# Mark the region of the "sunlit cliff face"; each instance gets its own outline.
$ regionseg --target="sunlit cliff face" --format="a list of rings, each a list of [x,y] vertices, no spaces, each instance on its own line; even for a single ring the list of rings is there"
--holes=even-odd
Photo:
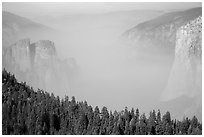
[[[192,20],[201,15],[202,11],[202,8],[192,8],[194,9],[190,9],[183,11],[179,11],[167,13],[160,16],[147,21],[141,23],[127,31],[123,34],[128,40],[132,42],[132,47],[136,48],[138,50],[143,49],[143,50],[152,52],[156,49],[157,52],[162,52],[158,54],[160,54],[163,52],[166,54],[174,54],[174,52],[176,41],[176,33],[179,28],[191,20]]]
[[[161,104],[161,108],[166,109],[172,112],[172,116],[181,119],[185,116],[192,117],[195,115],[202,121],[202,18],[201,16],[189,22],[181,27],[177,32],[176,42],[175,55],[174,62],[171,69],[166,87],[165,87],[163,92],[160,97]]]
[[[162,95],[161,100],[166,101],[185,95],[191,97],[195,97],[201,95],[202,90],[201,86],[202,86],[202,37],[202,17],[198,17],[180,28],[177,32],[176,43],[175,54],[175,58],[173,66],[170,75],[167,86],[163,94]]]

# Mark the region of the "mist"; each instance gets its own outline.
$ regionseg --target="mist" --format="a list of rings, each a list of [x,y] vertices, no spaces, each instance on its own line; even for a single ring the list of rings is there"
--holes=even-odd
[[[70,80],[70,89],[67,91],[56,93],[54,94],[64,97],[65,93],[68,97],[75,96],[77,100],[86,101],[94,106],[100,106],[98,107],[107,106],[111,111],[120,110],[126,107],[131,108],[131,107],[138,108],[143,112],[147,113],[158,106],[160,95],[166,85],[170,69],[173,61],[173,57],[169,55],[161,55],[147,54],[130,48],[125,44],[121,42],[121,34],[129,28],[141,22],[146,19],[137,20],[139,19],[136,19],[131,22],[125,22],[123,18],[117,18],[114,20],[109,21],[110,17],[104,18],[107,20],[99,21],[94,20],[88,20],[93,16],[85,15],[79,18],[75,18],[70,22],[64,22],[60,20],[61,24],[59,23],[57,35],[50,36],[56,47],[58,55],[63,59],[73,57],[76,61],[79,69],[77,76]],[[51,27],[55,28],[54,25],[47,24]],[[159,12],[156,16],[161,14]],[[146,18],[150,18],[148,15]]]
[[[110,110],[120,110],[126,107],[131,108],[139,108],[142,112],[149,113],[150,110],[154,109],[158,109],[159,99],[167,83],[174,58],[174,55],[166,54],[158,54],[148,53],[132,48],[126,43],[122,41],[121,36],[124,32],[142,22],[159,16],[169,11],[157,8],[154,10],[119,11],[91,14],[78,13],[76,14],[68,14],[64,11],[56,14],[48,13],[42,15],[29,17],[34,21],[38,22],[53,29],[55,31],[40,33],[38,31],[26,33],[18,37],[21,38],[27,37],[34,41],[45,39],[50,40],[54,42],[58,56],[62,59],[75,58],[77,65],[77,75],[70,78],[69,89],[65,91],[54,92],[55,95],[58,95],[63,98],[67,94],[71,99],[71,96],[75,96],[78,101],[86,101],[91,105],[100,107],[105,106]],[[22,15],[27,16],[24,12]]]

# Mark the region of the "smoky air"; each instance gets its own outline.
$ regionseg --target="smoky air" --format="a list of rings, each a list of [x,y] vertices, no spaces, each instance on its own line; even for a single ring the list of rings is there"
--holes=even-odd
[[[168,110],[171,114],[171,119],[177,119],[182,121],[184,117],[195,118],[199,121],[202,121],[202,14],[202,3],[121,3],[117,2],[111,3],[14,3],[4,3],[2,5],[2,71],[3,77],[8,78],[4,71],[13,74],[19,83],[23,82],[32,88],[33,93],[42,90],[60,99],[66,100],[66,95],[73,104],[73,97],[78,101],[87,101],[89,105],[100,110],[104,110],[104,105],[107,109],[108,113],[117,111],[121,117],[124,111],[129,110],[138,108],[141,115],[145,113],[148,119],[151,110],[155,110],[167,115]],[[86,127],[87,132],[69,129],[65,134],[98,134],[103,132],[92,131],[88,132],[88,127]],[[44,130],[41,132],[27,132],[23,130],[18,134],[51,134],[51,124],[49,124],[49,130]],[[5,98],[10,97],[6,93],[11,92],[9,86],[2,80]],[[3,134],[17,134],[14,129],[6,128]],[[184,133],[200,133],[197,125],[196,131],[190,129]],[[53,134],[58,133],[60,127],[56,127],[57,123],[55,123]],[[134,134],[137,132],[126,132],[124,131],[117,134]],[[146,131],[147,135],[154,131]],[[48,124],[45,121],[45,128]]]

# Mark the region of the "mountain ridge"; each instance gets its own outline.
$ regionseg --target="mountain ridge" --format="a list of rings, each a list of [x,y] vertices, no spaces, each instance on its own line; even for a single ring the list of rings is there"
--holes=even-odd
[[[34,25],[34,27],[38,27],[42,28],[53,29],[37,22],[31,20],[25,17],[23,17],[19,15],[6,11],[2,11],[2,19],[3,17],[2,23],[4,27],[4,25],[8,25],[7,22],[10,22],[9,26],[11,23],[12,25],[12,22],[15,22],[20,24],[21,22],[23,26],[21,26],[19,27],[26,28],[28,24],[29,27],[30,27],[29,25]]]
[[[201,15],[202,15],[202,7],[197,7],[199,8],[193,8],[188,10],[182,11],[176,11],[168,13],[165,14],[153,19],[139,24],[131,29],[130,29],[125,32],[124,32],[122,36],[128,41],[130,41],[132,47],[142,48],[147,49],[153,47],[152,49],[160,50],[162,51],[166,51],[171,53],[174,52],[174,49],[176,37],[176,33],[177,29],[189,21]]]
[[[38,23],[26,18],[6,11],[2,11],[2,45],[4,46],[8,46],[12,44],[20,39],[22,39],[26,37],[31,37],[32,39],[35,37],[39,37],[35,34],[46,34],[55,32],[57,31],[52,28],[48,27],[42,24]]]

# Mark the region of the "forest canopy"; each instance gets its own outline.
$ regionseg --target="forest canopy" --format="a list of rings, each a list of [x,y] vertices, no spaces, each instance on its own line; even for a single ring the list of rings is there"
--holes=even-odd
[[[66,96],[62,99],[52,93],[51,94],[45,91],[39,89],[35,91],[24,82],[19,83],[16,79],[15,76],[9,73],[4,69],[2,72],[2,135],[13,135],[11,134],[19,135],[150,135],[171,135],[202,134],[202,125],[195,116],[190,120],[187,116],[180,121],[175,119],[171,119],[171,115],[168,111],[162,116],[159,109],[158,111],[152,110],[147,117],[145,113],[141,114],[138,108],[129,110],[127,107],[123,110],[119,112],[117,111],[109,111],[105,106],[100,110],[98,106],[94,108],[85,101],[76,101],[74,96],[70,98]]]

